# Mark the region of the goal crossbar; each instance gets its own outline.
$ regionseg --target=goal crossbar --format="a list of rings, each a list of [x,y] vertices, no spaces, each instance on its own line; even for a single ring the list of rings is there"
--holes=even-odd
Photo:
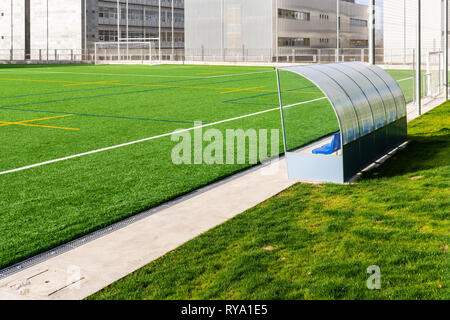
[[[149,38],[119,38],[119,42],[133,42],[137,41],[137,42],[154,41],[158,41],[161,39],[156,37],[151,37]]]
[[[134,41],[124,41],[126,39],[121,39],[122,41],[106,42],[96,42],[94,47],[95,61],[95,65],[104,64],[153,64],[154,61],[153,56],[154,41],[149,41],[149,39],[158,41],[158,38],[147,38],[147,41],[137,41],[137,38],[133,38]]]

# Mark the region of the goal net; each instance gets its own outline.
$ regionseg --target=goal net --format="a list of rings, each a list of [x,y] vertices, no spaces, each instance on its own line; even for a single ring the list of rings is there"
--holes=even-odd
[[[426,92],[428,97],[435,97],[439,95],[443,92],[444,86],[444,64],[443,60],[444,56],[442,51],[437,51],[435,52],[428,52],[426,64],[426,68],[427,68],[425,77],[426,79]]]
[[[95,42],[95,65],[108,64],[148,64],[150,65],[159,63],[160,60],[156,51],[157,45],[154,41],[121,41],[117,42]]]

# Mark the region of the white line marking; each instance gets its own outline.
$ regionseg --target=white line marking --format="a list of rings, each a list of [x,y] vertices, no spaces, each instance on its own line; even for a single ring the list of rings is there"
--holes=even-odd
[[[103,73],[91,73],[85,72],[87,73],[75,72],[62,72],[48,71],[28,70],[26,71],[22,71],[19,73],[33,73],[56,74],[65,74],[88,75],[94,75],[117,76],[121,76],[144,77],[170,78],[206,79],[229,77],[258,74],[267,73],[271,73],[274,71],[266,71],[246,73],[242,73],[226,75],[209,76],[207,77],[193,76],[157,75],[130,74]],[[7,73],[17,73],[17,70],[0,70],[0,72]]]
[[[236,117],[219,121],[212,123],[194,127],[190,128],[183,129],[172,132],[159,135],[142,139],[121,144],[90,151],[61,158],[56,159],[34,164],[14,169],[4,171],[0,173],[2,175],[21,171],[45,165],[63,161],[84,156],[115,149],[148,141],[169,136],[176,133],[180,133],[202,128],[212,126],[245,118],[266,113],[277,110],[279,110],[279,106],[275,108],[269,109],[254,113]],[[282,108],[289,108],[294,106],[301,105],[322,100],[327,99],[326,97],[323,97],[286,106]]]
[[[402,82],[407,80],[414,79],[414,77],[407,77],[409,78],[406,78],[402,79],[396,81],[398,82]]]
[[[237,74],[225,75],[219,75],[206,77],[205,79],[216,78],[229,77],[245,75],[261,74],[266,73],[274,73],[275,75],[274,71],[261,71],[259,72],[241,73]]]

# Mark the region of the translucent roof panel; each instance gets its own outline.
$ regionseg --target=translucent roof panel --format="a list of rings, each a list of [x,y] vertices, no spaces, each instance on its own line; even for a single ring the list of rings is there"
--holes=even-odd
[[[402,90],[396,81],[386,72],[379,67],[359,62],[305,66],[296,66],[279,68],[300,75],[314,83],[328,98],[337,116],[341,130],[343,146],[395,121],[406,115],[406,103]]]
[[[386,122],[382,125],[386,125],[393,122],[397,119],[397,109],[395,97],[385,81],[381,78],[377,72],[370,68],[370,65],[364,63],[358,62],[354,62],[350,63],[345,63],[345,64],[359,72],[368,78],[374,85],[377,89],[383,100],[385,109],[385,116]]]
[[[337,82],[327,75],[323,73],[323,71],[316,70],[317,65],[313,67],[307,66],[294,66],[282,69],[296,73],[308,79],[320,88],[330,101],[336,113],[340,125],[343,142],[344,145],[359,138],[359,124],[357,116],[351,100],[346,92],[339,86]]]
[[[335,111],[328,99],[319,88],[304,77],[292,72],[285,70],[279,70],[279,78],[282,90],[281,94],[283,106],[284,140],[287,151],[292,151],[323,137],[340,130],[339,123]],[[269,102],[267,100],[255,98],[255,101]]]
[[[376,130],[386,125],[386,116],[384,104],[382,97],[372,81],[363,74],[359,72],[354,69],[349,65],[343,63],[339,65],[339,69],[346,74],[352,78],[363,90],[364,87],[364,93],[369,101],[373,119],[373,125],[375,130]]]
[[[406,101],[403,92],[401,88],[395,79],[388,73],[379,67],[374,65],[369,65],[370,69],[383,79],[391,91],[393,95],[396,102],[397,110],[397,119],[399,119],[406,116]]]
[[[332,65],[323,65],[317,66],[317,69],[323,72],[336,81],[347,93],[351,101],[358,118],[359,126],[360,129],[359,136],[364,136],[374,131],[373,118],[369,100],[364,92],[355,80],[345,72],[339,64]]]

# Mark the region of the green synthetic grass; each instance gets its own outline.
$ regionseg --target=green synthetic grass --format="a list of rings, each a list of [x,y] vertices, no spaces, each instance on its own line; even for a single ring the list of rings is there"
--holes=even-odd
[[[93,295],[88,299],[450,299],[450,259],[448,249],[450,242],[450,101],[409,124],[409,145],[383,165],[353,185],[318,185],[298,184],[227,222],[209,231]],[[381,290],[367,290],[366,283],[369,276],[366,271],[372,264],[381,268]]]
[[[0,172],[158,135],[193,126],[195,121],[210,123],[275,108],[278,104],[275,77],[272,68],[203,66],[108,66],[64,65],[58,66],[0,66],[0,145]],[[100,228],[249,167],[252,164],[176,166],[171,162],[171,151],[176,143],[166,137],[155,140],[33,168],[28,170],[0,175],[0,227],[0,268],[4,267]],[[301,145],[337,130],[335,115],[326,99],[290,110],[300,114],[302,130],[295,138],[295,145]],[[223,133],[227,129],[281,129],[279,112],[274,111],[213,126]],[[322,93],[308,81],[297,77],[291,79],[295,89],[285,93],[289,100],[300,102],[323,97]],[[282,152],[281,134],[277,152]],[[53,118],[38,121],[17,123],[42,118]],[[65,130],[60,128],[70,128],[79,130]]]
[[[399,80],[399,84],[402,89],[406,99],[407,103],[413,102],[414,98],[414,78],[415,74],[414,70],[388,70],[388,71],[395,79]],[[425,93],[425,88],[424,91]]]

